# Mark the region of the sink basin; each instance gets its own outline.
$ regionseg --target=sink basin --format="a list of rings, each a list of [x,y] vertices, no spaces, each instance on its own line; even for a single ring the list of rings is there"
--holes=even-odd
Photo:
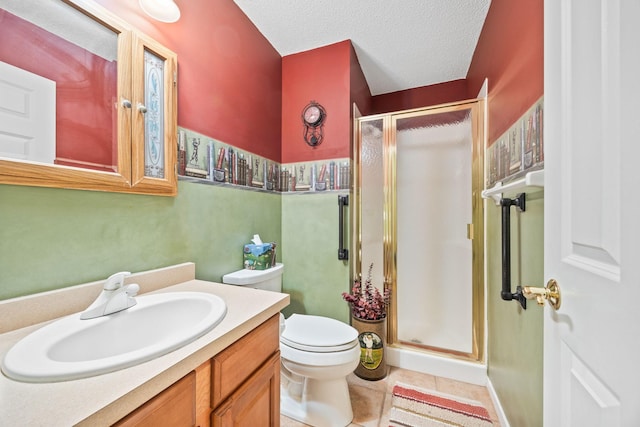
[[[219,296],[198,292],[172,292],[136,297],[137,304],[126,310],[93,319],[81,320],[79,313],[62,318],[35,331],[18,342],[7,353],[2,364],[2,370],[6,376],[19,381],[40,383],[62,381],[89,377],[132,366],[168,353],[193,341],[210,331],[222,320],[226,313],[226,304]]]

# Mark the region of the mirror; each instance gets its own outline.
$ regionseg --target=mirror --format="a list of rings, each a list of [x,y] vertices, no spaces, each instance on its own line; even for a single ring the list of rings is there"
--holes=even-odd
[[[113,172],[117,172],[117,54],[118,34],[78,10],[59,0],[42,1],[30,0],[0,0],[0,37],[3,41],[0,47],[0,156],[5,158],[79,167]]]
[[[175,195],[177,190],[175,166],[177,123],[177,55],[138,31],[93,1],[87,0],[0,0],[0,153],[0,184],[10,184],[164,195]]]

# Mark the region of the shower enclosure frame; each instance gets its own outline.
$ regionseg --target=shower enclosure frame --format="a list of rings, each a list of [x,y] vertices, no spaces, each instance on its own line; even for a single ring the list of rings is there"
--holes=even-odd
[[[362,168],[361,164],[362,154],[361,136],[362,123],[378,120],[382,120],[384,185],[383,242],[383,267],[384,287],[391,290],[391,298],[387,318],[387,346],[391,348],[404,349],[470,361],[483,363],[485,356],[485,276],[484,253],[484,202],[481,196],[485,178],[484,163],[484,153],[486,144],[485,123],[485,99],[480,99],[469,100],[421,108],[360,117],[356,109],[354,117],[353,160],[353,191],[354,205],[352,211],[351,249],[353,256],[352,269],[353,277],[362,277],[362,272],[369,266],[362,266]],[[472,184],[471,189],[472,222],[467,226],[468,239],[472,240],[472,311],[471,352],[465,352],[402,341],[398,340],[397,273],[397,222],[395,213],[397,208],[397,183],[396,179],[397,159],[396,122],[398,118],[407,118],[467,110],[471,113],[472,150],[471,169]]]

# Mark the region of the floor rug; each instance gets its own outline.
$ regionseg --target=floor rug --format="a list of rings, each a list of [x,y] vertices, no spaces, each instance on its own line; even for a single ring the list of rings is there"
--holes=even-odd
[[[431,390],[425,390],[397,382],[393,389],[392,406],[390,413],[390,427],[432,427],[451,426],[484,427],[493,425],[487,410],[480,402],[461,398]]]

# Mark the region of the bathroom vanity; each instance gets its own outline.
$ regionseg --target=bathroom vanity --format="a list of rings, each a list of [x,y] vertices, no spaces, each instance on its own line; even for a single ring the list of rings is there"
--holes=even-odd
[[[165,426],[194,426],[240,425],[253,426],[262,424],[268,419],[270,427],[279,424],[279,395],[280,375],[279,352],[278,348],[279,316],[276,315],[211,359],[207,361],[115,424],[119,427],[146,426],[152,427]]]
[[[227,303],[227,314],[221,322],[202,337],[168,354],[132,367],[93,377],[68,381],[36,384],[19,382],[0,375],[0,425],[90,426],[103,425],[134,426],[227,425],[232,419],[234,425],[256,425],[256,419],[260,424],[279,425],[279,311],[289,303],[289,295],[195,280],[195,264],[187,263],[176,266],[132,275],[127,281],[139,283],[142,293],[188,291],[214,293]],[[103,281],[0,302],[0,356],[4,356],[10,347],[22,338],[50,321],[65,315],[83,310],[99,292]]]

